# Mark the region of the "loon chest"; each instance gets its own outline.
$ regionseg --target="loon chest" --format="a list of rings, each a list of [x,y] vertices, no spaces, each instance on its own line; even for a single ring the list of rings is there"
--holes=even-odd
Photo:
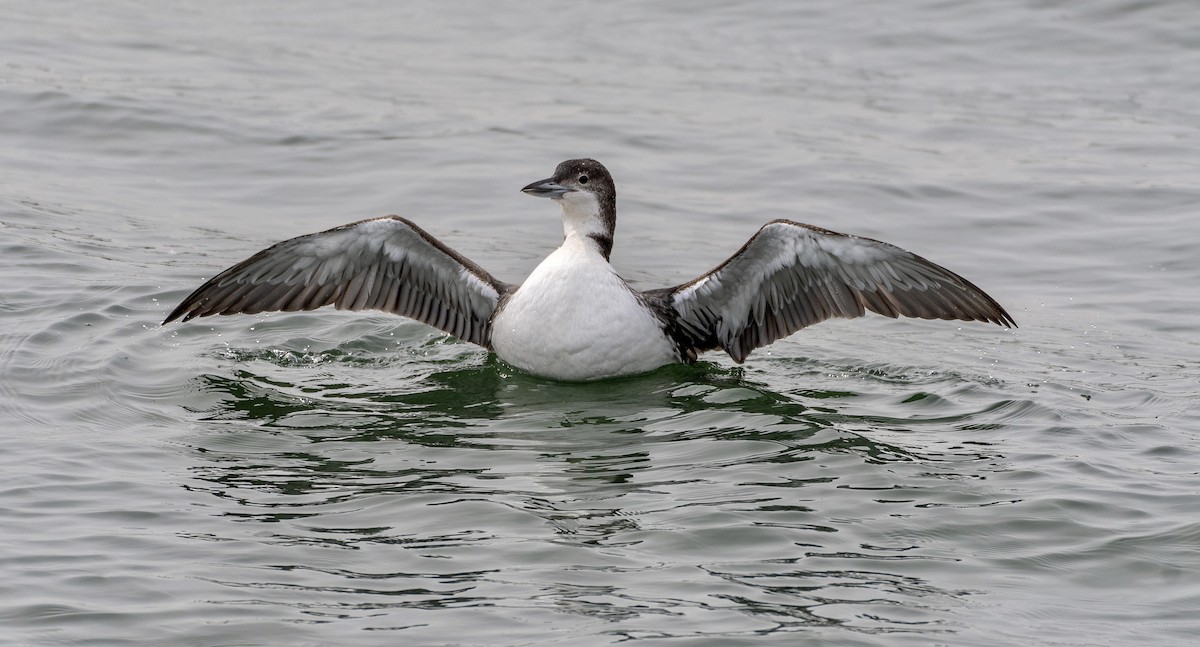
[[[603,257],[582,243],[569,241],[545,259],[507,301],[492,320],[491,345],[501,359],[528,372],[563,380],[588,380],[646,371],[678,360],[678,354],[659,320],[632,291]]]

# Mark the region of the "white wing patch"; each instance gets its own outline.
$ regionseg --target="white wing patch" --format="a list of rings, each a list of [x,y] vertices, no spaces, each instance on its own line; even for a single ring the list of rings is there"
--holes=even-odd
[[[493,285],[482,280],[477,276],[465,268],[461,268],[458,273],[458,279],[463,283],[470,286],[473,290],[493,301],[498,301],[499,297],[499,293]]]

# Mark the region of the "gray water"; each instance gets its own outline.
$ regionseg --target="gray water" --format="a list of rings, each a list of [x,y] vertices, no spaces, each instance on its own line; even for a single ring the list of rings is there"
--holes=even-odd
[[[1200,633],[1200,289],[1200,12],[1192,1],[692,3],[114,2],[3,3],[0,48],[0,643],[21,645],[607,645],[633,640],[662,645],[1192,645]],[[1004,303],[1021,328],[874,318],[823,323],[755,353],[743,367],[711,352],[697,365],[589,385],[560,384],[519,374],[478,349],[400,317],[327,311],[208,319],[159,327],[163,315],[206,277],[276,241],[363,218],[402,213],[508,282],[520,280],[562,237],[556,208],[517,191],[577,155],[601,159],[618,180],[620,221],[613,262],[639,288],[675,285],[718,264],[767,220],[783,217],[890,241],[962,273]]]

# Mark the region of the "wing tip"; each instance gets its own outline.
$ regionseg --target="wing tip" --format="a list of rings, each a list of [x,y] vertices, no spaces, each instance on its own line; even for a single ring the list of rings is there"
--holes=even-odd
[[[178,319],[185,314],[185,309],[182,304],[177,307],[162,321],[160,325],[164,326]]]
[[[177,321],[182,324],[185,323],[198,316],[195,312],[185,311],[171,313],[168,317],[163,320],[160,325],[164,326],[173,322]]]
[[[1013,317],[1008,313],[1006,309],[1002,306],[993,298],[979,290],[979,291],[990,303],[991,307],[991,311],[986,314],[986,321],[996,324],[1009,329],[1017,329],[1018,327]]]

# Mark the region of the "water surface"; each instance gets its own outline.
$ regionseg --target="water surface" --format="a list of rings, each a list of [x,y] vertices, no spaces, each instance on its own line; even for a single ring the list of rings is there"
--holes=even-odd
[[[503,8],[487,3],[211,3],[167,9],[140,3],[10,3],[0,26],[0,430],[0,642],[17,645],[381,645],[606,645],[632,639],[667,645],[1183,645],[1195,640],[1200,606],[1197,285],[1200,22],[1187,2],[820,3],[731,6],[720,3],[532,4]],[[875,318],[824,323],[756,353],[741,367],[714,353],[696,365],[590,385],[560,384],[519,374],[480,350],[404,318],[328,311],[208,319],[160,328],[163,315],[206,277],[280,239],[390,212],[411,218],[506,281],[519,281],[562,237],[555,208],[517,190],[578,155],[602,159],[618,180],[620,221],[613,263],[643,289],[683,282],[719,263],[766,221],[780,216],[895,243],[962,273],[1004,303],[1022,328]]]

